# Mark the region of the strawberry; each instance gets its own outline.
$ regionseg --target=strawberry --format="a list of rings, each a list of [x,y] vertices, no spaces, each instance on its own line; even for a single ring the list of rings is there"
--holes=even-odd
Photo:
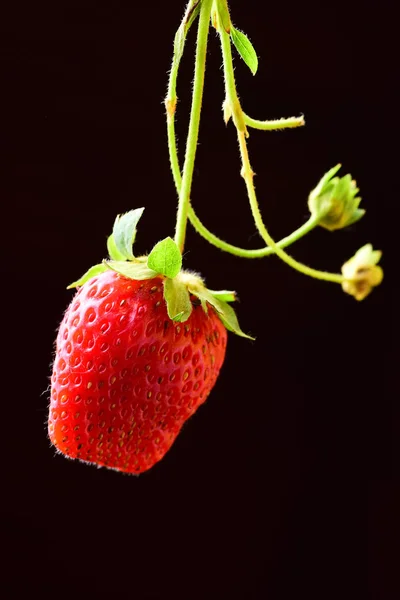
[[[216,381],[224,360],[227,341],[227,327],[242,335],[232,308],[227,303],[235,298],[232,292],[210,292],[198,276],[181,270],[181,254],[170,237],[157,244],[149,256],[135,259],[130,248],[135,235],[137,215],[132,219],[133,210],[117,220],[108,244],[111,260],[91,268],[83,278],[71,286],[80,287],[64,315],[58,332],[52,380],[48,424],[48,431],[51,442],[64,456],[129,473],[140,473],[149,469],[162,458],[169,449],[186,421],[207,398]]]
[[[226,329],[211,307],[207,315],[202,307],[195,304],[191,315],[185,323],[175,323],[168,316],[163,294],[163,281],[159,278],[136,282],[109,270],[88,281],[77,293],[65,314],[58,333],[56,357],[52,379],[49,433],[52,442],[64,455],[131,473],[143,472],[160,460],[171,446],[184,423],[206,399],[215,383],[224,360],[227,338]]]

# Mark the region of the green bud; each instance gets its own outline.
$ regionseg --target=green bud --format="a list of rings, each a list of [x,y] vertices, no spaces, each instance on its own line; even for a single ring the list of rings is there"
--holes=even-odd
[[[372,288],[380,284],[383,278],[383,269],[377,264],[381,258],[382,252],[377,250],[374,251],[371,244],[367,244],[358,250],[354,256],[342,266],[342,273],[344,277],[342,287],[345,292],[353,296],[358,300],[363,300],[372,290]]]
[[[365,210],[358,208],[361,201],[361,197],[356,197],[359,190],[356,186],[356,183],[349,174],[342,177],[333,177],[342,166],[338,164],[325,174],[316,187],[309,195],[308,206],[310,211],[313,216],[317,217],[321,226],[331,231],[341,229],[358,221],[365,214]]]

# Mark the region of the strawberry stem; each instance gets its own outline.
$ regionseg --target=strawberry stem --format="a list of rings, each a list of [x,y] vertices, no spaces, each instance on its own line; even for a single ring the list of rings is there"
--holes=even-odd
[[[245,181],[251,209],[254,221],[258,231],[267,245],[271,247],[280,258],[287,264],[298,271],[313,278],[341,284],[344,279],[343,275],[321,271],[312,268],[297,261],[289,255],[280,247],[276,243],[269,233],[263,221],[258,202],[255,190],[254,181],[254,173],[251,166],[248,151],[246,139],[248,135],[246,127],[245,117],[237,94],[236,87],[231,49],[231,44],[230,35],[226,32],[224,28],[218,25],[218,30],[220,37],[223,60],[225,82],[226,98],[225,104],[228,106],[234,123],[237,130],[237,134],[242,162],[242,167],[241,174]],[[217,0],[217,2],[226,3],[226,0]]]
[[[318,225],[323,225],[318,211],[313,211],[307,222],[291,234],[276,243],[271,236],[263,221],[256,194],[254,183],[254,173],[251,166],[247,147],[248,127],[263,130],[275,130],[304,126],[304,116],[262,121],[250,117],[243,111],[237,92],[231,50],[231,39],[242,58],[254,74],[257,70],[258,60],[255,51],[246,35],[234,28],[231,22],[227,0],[189,0],[184,17],[176,34],[174,44],[174,55],[170,74],[166,101],[168,144],[171,170],[179,198],[175,237],[175,242],[181,253],[183,252],[188,218],[199,234],[212,244],[222,250],[244,258],[258,258],[272,254],[276,254],[287,264],[296,270],[313,278],[343,284],[347,281],[344,275],[317,270],[301,263],[282,250],[308,233]],[[207,47],[210,23],[210,16],[213,24],[220,36],[225,82],[224,120],[227,124],[231,117],[236,127],[242,165],[241,174],[244,179],[254,222],[267,247],[255,250],[244,249],[228,243],[216,236],[205,227],[197,216],[190,202],[190,197],[199,130],[205,75]],[[181,172],[177,150],[175,127],[175,114],[177,102],[176,85],[180,61],[182,57],[187,33],[197,16],[199,20],[196,49],[195,71],[189,127],[183,172]]]
[[[195,230],[205,239],[211,244],[223,251],[239,257],[251,259],[261,258],[275,254],[275,250],[269,246],[258,249],[245,249],[229,243],[223,240],[210,231],[202,222],[189,202],[188,213],[188,218]],[[168,116],[167,130],[168,132],[168,144],[171,169],[178,194],[180,192],[182,180],[177,152],[174,115]],[[286,247],[294,243],[309,233],[319,225],[319,219],[311,216],[303,225],[289,235],[281,239],[276,245],[281,248]]]
[[[275,252],[283,261],[294,269],[304,274],[313,278],[336,283],[342,283],[344,279],[343,275],[317,270],[301,263],[286,253],[283,249],[278,246],[269,233],[263,221],[256,195],[253,178],[254,174],[251,167],[249,159],[247,145],[244,132],[238,131],[238,137],[243,166],[241,173],[245,181],[251,209],[256,226],[261,236],[267,244],[273,248]]]
[[[305,125],[305,121],[303,116],[278,119],[274,120],[265,120],[263,121],[251,118],[247,114],[243,113],[244,119],[246,125],[253,128],[266,131],[300,127]]]
[[[212,2],[214,0],[202,0],[200,10],[196,50],[194,82],[193,87],[192,102],[185,158],[182,176],[182,184],[180,189],[176,227],[175,236],[175,242],[182,253],[183,251],[187,224],[189,203],[198,138],[201,112],[203,95],[206,61],[206,57]]]
[[[274,248],[270,246],[257,249],[246,249],[231,244],[218,237],[206,228],[190,205],[188,214],[190,222],[197,232],[211,244],[223,251],[230,253],[239,257],[251,259],[261,258],[275,254],[276,252]],[[300,239],[313,230],[319,224],[319,220],[311,216],[303,225],[289,235],[281,239],[276,245],[279,248],[287,247]]]
[[[187,33],[190,27],[187,16],[191,9],[189,4],[178,32],[182,32],[182,47],[179,56],[175,53],[170,72],[167,95],[165,101],[167,120],[167,132],[170,166],[178,196],[181,194],[182,178],[177,149],[175,125],[175,118],[177,99],[176,88],[180,62]],[[256,250],[242,248],[231,244],[221,239],[206,228],[196,214],[189,201],[187,216],[196,231],[211,244],[223,251],[241,257],[250,259],[260,258],[274,254],[274,249],[267,246]],[[304,124],[304,117],[284,119],[263,122],[252,119],[245,114],[245,119],[249,126],[260,129],[282,129],[288,127],[297,127]],[[277,247],[286,247],[297,241],[314,229],[319,224],[317,219],[310,217],[307,222],[288,236],[277,242]]]

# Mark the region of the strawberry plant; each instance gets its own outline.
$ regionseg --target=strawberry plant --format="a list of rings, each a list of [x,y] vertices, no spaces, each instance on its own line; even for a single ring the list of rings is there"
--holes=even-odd
[[[58,332],[52,380],[48,424],[49,437],[57,450],[68,457],[129,473],[140,473],[149,469],[165,455],[186,421],[208,397],[223,365],[229,332],[252,339],[240,326],[232,305],[236,297],[235,292],[227,290],[209,290],[202,276],[181,267],[187,223],[191,223],[197,232],[218,249],[246,259],[260,258],[274,254],[291,267],[307,276],[336,284],[359,301],[363,299],[382,281],[382,269],[378,264],[381,254],[368,243],[343,265],[340,274],[320,271],[296,260],[285,249],[318,226],[334,231],[355,223],[364,215],[356,184],[350,175],[337,176],[341,165],[337,165],[326,173],[308,196],[309,220],[279,242],[272,238],[263,220],[257,198],[247,142],[250,129],[271,130],[301,127],[305,124],[303,116],[270,121],[255,120],[244,112],[236,87],[232,53],[232,46],[255,75],[258,65],[257,55],[247,36],[233,25],[226,0],[190,0],[175,36],[173,58],[165,103],[170,163],[178,198],[178,207],[175,234],[158,242],[147,256],[137,256],[134,245],[138,224],[145,209],[137,208],[117,217],[107,243],[108,256],[68,287],[78,289],[65,314]],[[220,39],[223,62],[225,89],[223,116],[226,124],[232,122],[236,130],[242,166],[241,171],[255,225],[265,245],[257,250],[241,248],[224,241],[207,229],[196,214],[191,202],[192,184],[204,89],[208,37],[211,26],[215,29]],[[179,163],[175,131],[175,117],[177,106],[177,78],[187,35],[194,23],[198,23],[191,111],[183,167]]]

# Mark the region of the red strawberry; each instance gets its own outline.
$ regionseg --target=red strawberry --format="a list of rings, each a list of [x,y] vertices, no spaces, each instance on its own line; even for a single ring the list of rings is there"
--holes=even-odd
[[[58,333],[56,355],[52,380],[48,427],[50,439],[59,451],[69,457],[130,473],[140,473],[150,468],[165,455],[185,422],[207,398],[216,381],[225,356],[228,329],[241,336],[248,337],[241,330],[234,311],[229,303],[235,300],[235,292],[208,290],[200,276],[182,270],[182,254],[170,237],[156,244],[148,257],[135,258],[131,249],[136,235],[136,226],[143,212],[141,208],[118,216],[107,244],[110,259],[94,266],[80,279],[70,286],[80,288],[66,312]]]
[[[169,318],[163,294],[164,277],[137,281],[108,270],[86,282],[78,291],[66,312],[59,329],[52,381],[48,428],[50,439],[59,451],[69,457],[130,473],[140,473],[150,468],[166,454],[185,422],[207,398],[215,383],[224,360],[227,338],[226,329],[211,305],[206,312],[195,297],[191,296],[193,309],[186,322],[178,323]]]

